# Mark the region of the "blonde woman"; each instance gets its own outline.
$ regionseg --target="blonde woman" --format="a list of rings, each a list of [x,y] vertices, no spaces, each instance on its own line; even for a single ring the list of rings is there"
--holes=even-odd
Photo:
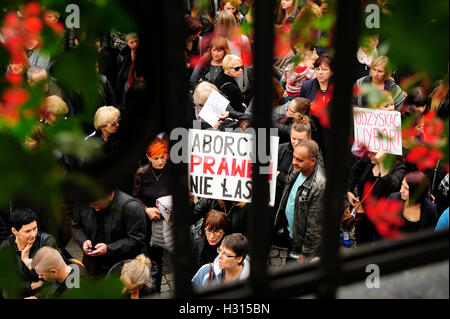
[[[101,140],[106,142],[111,135],[112,134],[116,133],[119,127],[120,117],[120,111],[113,106],[101,106],[96,112],[94,118],[94,126],[96,130],[95,132],[85,138],[86,140],[90,138],[97,138]]]
[[[138,299],[144,295],[150,294],[151,285],[150,278],[151,260],[143,254],[140,254],[134,259],[125,263],[122,268],[121,274],[120,278],[124,286],[121,294],[128,294],[130,297],[130,299]]]
[[[231,54],[226,56],[225,56],[222,62],[223,72],[217,76],[215,83],[217,87],[227,98],[230,102],[231,107],[236,111],[244,113],[247,107],[244,103],[245,97],[238,85],[237,80],[242,77],[244,67],[242,59],[238,56]]]
[[[392,69],[390,65],[390,61],[388,57],[384,56],[379,56],[374,58],[371,64],[370,74],[359,79],[356,82],[357,87],[361,90],[363,86],[369,84],[376,88],[380,90],[385,90],[390,92],[394,101],[395,109],[398,109],[403,103],[406,98],[406,94],[402,90],[393,80],[391,76]],[[367,102],[360,93],[357,97],[356,105],[360,107],[367,106]]]
[[[41,110],[41,116],[40,121],[50,125],[54,125],[59,115],[60,116],[64,116],[69,112],[68,107],[66,103],[65,103],[63,99],[56,95],[52,95],[44,99],[43,104]]]

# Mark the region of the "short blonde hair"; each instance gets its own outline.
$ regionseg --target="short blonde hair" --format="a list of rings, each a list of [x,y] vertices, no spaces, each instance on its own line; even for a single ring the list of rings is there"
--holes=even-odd
[[[224,57],[222,62],[222,66],[224,70],[227,70],[231,68],[233,62],[236,61],[241,61],[241,65],[242,64],[242,60],[239,56],[231,54],[229,54]]]
[[[140,287],[146,286],[150,287],[150,276],[151,260],[143,254],[139,254],[135,259],[125,263],[122,268],[121,277],[122,281],[125,276],[132,284],[138,285]]]
[[[43,104],[44,110],[52,114],[56,115],[60,115],[68,113],[68,107],[64,100],[60,97],[56,95],[52,95],[44,99]]]
[[[209,97],[210,93],[214,90],[214,91],[219,92],[218,88],[213,84],[209,82],[205,81],[201,81],[197,86],[194,91],[193,96],[193,100],[195,105],[204,105]]]
[[[120,116],[120,112],[116,107],[112,106],[101,106],[96,112],[94,118],[94,126],[96,130],[103,128],[108,122],[110,119],[115,117],[119,118]]]
[[[390,59],[386,56],[379,56],[374,58],[371,64],[371,67],[381,66],[384,68],[385,72],[385,78],[384,80],[388,79],[391,76],[392,70],[390,66]]]

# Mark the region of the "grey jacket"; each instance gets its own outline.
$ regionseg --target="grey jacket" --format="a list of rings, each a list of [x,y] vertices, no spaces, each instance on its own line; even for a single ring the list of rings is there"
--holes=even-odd
[[[293,232],[293,248],[301,252],[304,257],[308,258],[318,256],[322,234],[322,202],[326,183],[325,170],[317,163],[312,173],[298,189],[296,195],[296,200],[294,209]],[[285,212],[286,206],[291,189],[296,180],[299,173],[292,170],[288,178],[275,219],[275,227],[282,225],[287,223]]]

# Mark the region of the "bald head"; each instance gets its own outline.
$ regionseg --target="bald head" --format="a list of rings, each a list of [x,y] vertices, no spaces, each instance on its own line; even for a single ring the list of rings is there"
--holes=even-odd
[[[37,251],[32,260],[31,266],[35,269],[38,274],[45,273],[51,271],[52,269],[62,271],[67,266],[58,250],[48,246],[44,246]]]

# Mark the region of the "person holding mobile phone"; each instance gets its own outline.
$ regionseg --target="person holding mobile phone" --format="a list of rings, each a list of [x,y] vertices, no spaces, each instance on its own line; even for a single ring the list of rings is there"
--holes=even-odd
[[[89,276],[98,279],[103,278],[111,267],[118,262],[128,259],[133,259],[143,251],[145,245],[146,229],[146,222],[144,210],[140,204],[130,196],[118,190],[114,190],[105,197],[91,202],[87,205],[75,208],[72,217],[72,232],[74,240],[79,244],[82,249],[84,254],[83,263]]]

